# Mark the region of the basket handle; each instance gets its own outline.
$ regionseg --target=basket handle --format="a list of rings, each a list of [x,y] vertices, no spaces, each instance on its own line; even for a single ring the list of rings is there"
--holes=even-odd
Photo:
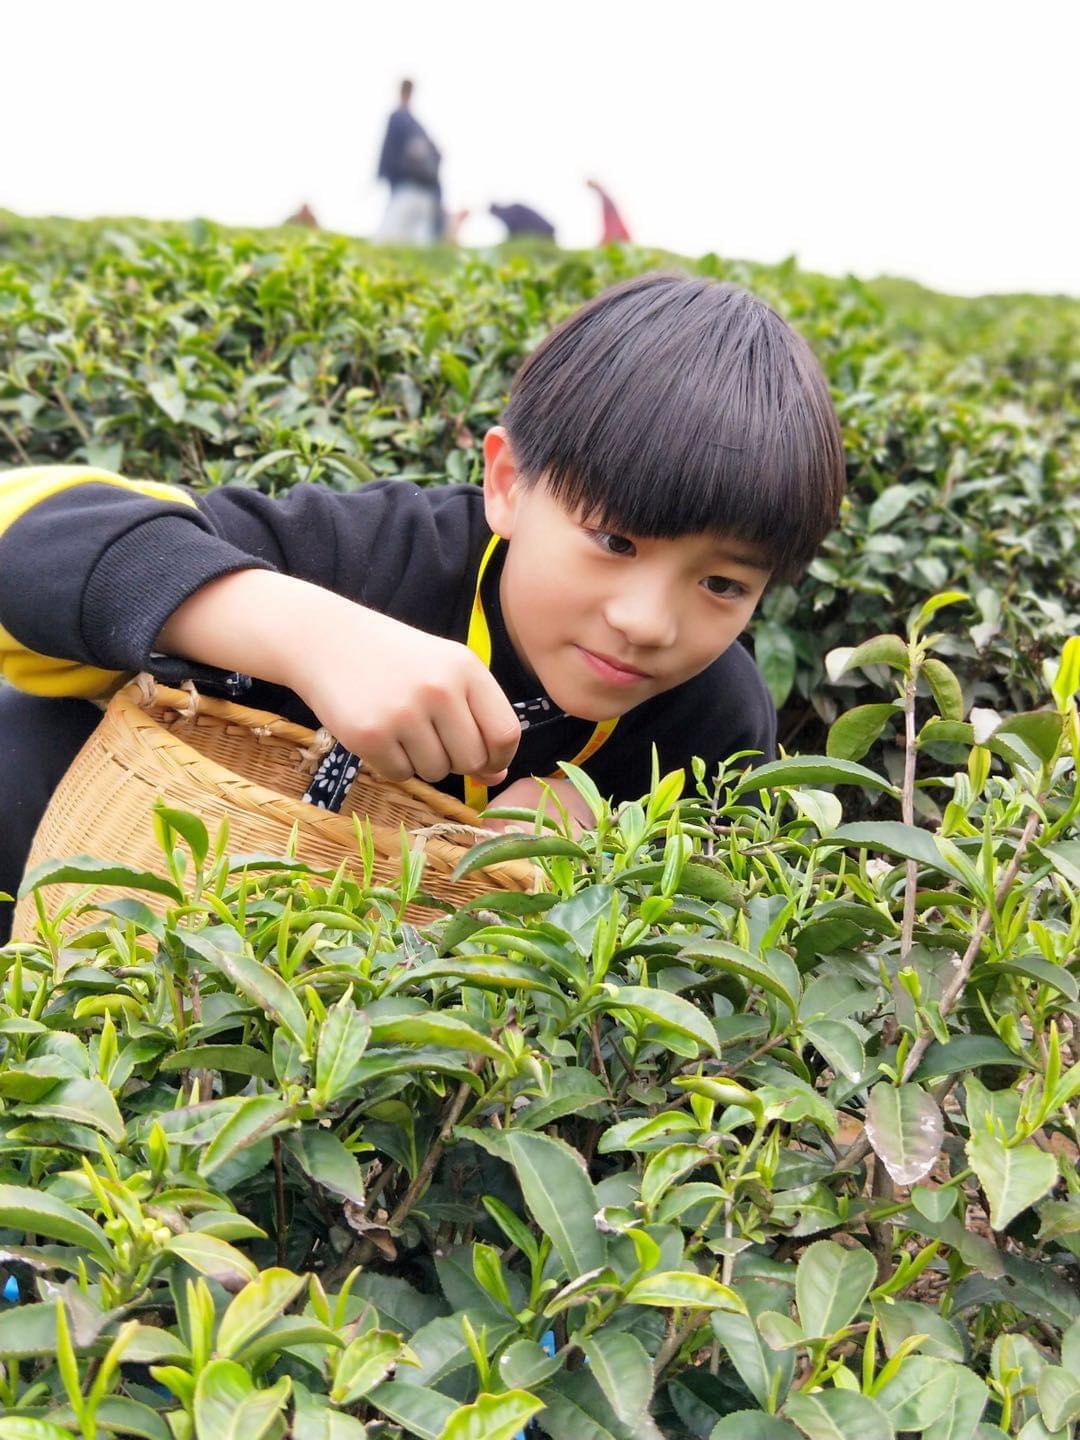
[[[208,693],[230,700],[238,700],[250,690],[253,684],[252,677],[237,671],[228,671],[220,668],[191,661],[185,658],[151,653],[146,670],[157,682],[171,688],[181,689],[188,680]]]

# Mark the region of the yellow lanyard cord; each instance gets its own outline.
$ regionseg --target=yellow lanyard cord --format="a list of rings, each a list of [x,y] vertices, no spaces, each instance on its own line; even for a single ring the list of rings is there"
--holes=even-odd
[[[493,535],[482,557],[478,573],[467,638],[468,647],[490,669],[492,648],[490,631],[484,612],[481,597],[481,589],[485,571],[501,537]],[[599,750],[613,731],[618,721],[618,716],[598,723],[586,744],[570,763],[580,765]],[[488,788],[471,776],[464,776],[464,797],[466,805],[479,812],[488,804]],[[559,778],[557,771],[549,779]]]

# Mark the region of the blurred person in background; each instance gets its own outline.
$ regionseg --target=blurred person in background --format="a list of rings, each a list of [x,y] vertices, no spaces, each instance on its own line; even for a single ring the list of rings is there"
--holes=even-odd
[[[602,208],[600,245],[622,242],[630,242],[631,236],[628,228],[610,196],[596,179],[590,179],[585,182],[599,197]]]
[[[503,206],[492,203],[489,207],[490,213],[503,222],[506,227],[509,239],[529,235],[537,235],[555,242],[555,227],[534,209],[519,202]]]
[[[388,182],[390,192],[386,211],[375,238],[383,243],[425,245],[439,240],[444,226],[439,173],[441,154],[411,111],[412,80],[404,80],[401,85],[399,106],[389,117],[378,165],[378,177]]]

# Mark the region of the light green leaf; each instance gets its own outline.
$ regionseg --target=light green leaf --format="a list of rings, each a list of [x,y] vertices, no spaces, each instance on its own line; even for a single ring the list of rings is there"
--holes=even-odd
[[[528,1212],[550,1239],[570,1278],[602,1267],[606,1258],[606,1244],[593,1219],[600,1207],[583,1159],[564,1142],[539,1133],[520,1131],[471,1130],[462,1128],[457,1132],[511,1165],[517,1175]]]
[[[1052,686],[1052,694],[1060,710],[1064,711],[1072,698],[1080,688],[1080,636],[1074,634],[1066,640]]]
[[[626,1303],[663,1307],[679,1306],[711,1310],[722,1308],[745,1313],[746,1307],[738,1295],[728,1287],[700,1273],[688,1271],[664,1271],[647,1276],[630,1287],[625,1296]]]
[[[454,1401],[433,1389],[395,1380],[378,1385],[367,1398],[368,1403],[375,1406],[393,1421],[425,1440],[440,1440],[444,1426],[456,1409]]]
[[[593,1374],[620,1421],[632,1428],[647,1414],[652,1397],[654,1380],[651,1360],[640,1341],[627,1331],[605,1328],[594,1332],[581,1343]]]
[[[723,1417],[710,1432],[709,1440],[800,1440],[801,1432],[789,1421],[758,1411],[743,1410],[733,1412]]]
[[[100,860],[88,855],[78,855],[71,858],[45,861],[26,873],[18,889],[18,898],[22,898],[41,886],[64,883],[99,886],[112,885],[164,895],[178,903],[182,901],[182,894],[174,883],[150,871],[139,871],[115,861]]]
[[[125,1127],[112,1092],[100,1079],[79,1077],[61,1081],[49,1089],[44,1097],[33,1101],[24,1102],[12,1108],[13,1115],[30,1115],[41,1118],[53,1117],[74,1122],[102,1132],[117,1144],[122,1144],[125,1134]]]
[[[371,1032],[370,1024],[366,1016],[354,1006],[350,995],[345,995],[329,1012],[319,1034],[316,1064],[316,1086],[321,1104],[328,1105],[349,1091],[352,1071],[366,1048]]]
[[[409,1369],[410,1382],[424,1386],[440,1386],[463,1369],[474,1370],[474,1356],[466,1338],[462,1320],[466,1313],[478,1336],[483,1330],[488,1356],[518,1329],[512,1321],[492,1319],[492,1311],[458,1311],[452,1314],[438,1316],[414,1332],[409,1341],[409,1346],[419,1363]],[[527,1388],[520,1380],[509,1380],[501,1364],[500,1371],[509,1388]],[[555,1362],[553,1369],[559,1369],[561,1362]]]
[[[260,1440],[270,1432],[283,1410],[291,1390],[291,1379],[286,1375],[269,1389],[257,1390],[246,1370],[234,1361],[226,1359],[210,1360],[199,1374],[195,1390],[194,1413],[196,1440]]]
[[[271,1268],[262,1273],[235,1296],[222,1316],[216,1342],[217,1352],[225,1359],[237,1354],[257,1334],[290,1305],[305,1284],[304,1277],[295,1275],[285,1269]]]
[[[167,1072],[189,1069],[201,1069],[253,1076],[269,1081],[274,1080],[273,1062],[266,1051],[244,1044],[229,1045],[210,1045],[196,1046],[167,1054],[158,1064],[158,1069]]]
[[[843,811],[840,800],[832,792],[808,788],[795,788],[786,792],[799,814],[810,821],[822,836],[832,833],[842,823]]]
[[[885,665],[903,672],[907,671],[909,663],[908,647],[906,643],[899,635],[887,633],[875,636],[853,648],[847,656],[842,669],[838,669],[832,678],[839,678],[840,674],[852,669],[877,664]]]
[[[587,852],[578,843],[553,835],[504,835],[485,840],[470,849],[455,867],[451,879],[458,880],[478,869],[497,865],[505,861],[525,858],[534,859],[542,857],[563,856],[579,859],[587,859]]]
[[[861,1081],[866,1067],[865,1049],[859,1035],[852,1026],[841,1020],[828,1020],[822,1019],[803,1026],[803,1034],[819,1052],[835,1072],[854,1082]]]
[[[796,1423],[809,1440],[894,1440],[894,1430],[888,1416],[876,1402],[865,1395],[843,1389],[827,1389],[808,1394],[800,1391],[790,1395],[784,1407],[784,1414]]]
[[[800,755],[766,763],[751,770],[733,790],[733,798],[737,798],[748,792],[770,788],[806,785],[813,786],[847,784],[858,785],[874,790],[895,793],[895,787],[885,778],[868,768],[847,760],[822,756]]]
[[[668,991],[640,986],[620,986],[604,1000],[609,1009],[626,1008],[654,1023],[670,1028],[696,1042],[711,1053],[718,1053],[719,1048],[715,1030],[705,1015],[695,1006],[683,998]]]
[[[642,1178],[640,1194],[641,1203],[646,1215],[651,1217],[658,1201],[672,1183],[693,1169],[715,1158],[713,1151],[697,1144],[677,1144],[668,1147],[650,1158]]]
[[[842,826],[825,840],[819,841],[820,845],[838,845],[878,850],[912,860],[948,874],[954,878],[963,878],[952,863],[943,856],[934,837],[928,831],[896,821],[878,821],[874,822],[857,822]]]
[[[964,717],[964,702],[960,684],[950,668],[943,661],[933,658],[928,658],[923,662],[922,673],[929,684],[939,711],[943,719],[951,721],[962,721]]]
[[[967,592],[957,589],[953,589],[930,596],[922,606],[912,627],[915,633],[921,632],[929,620],[941,609],[947,606],[964,601],[970,598]]]
[[[0,1309],[0,1356],[11,1361],[36,1356],[55,1356],[57,1347],[57,1316],[56,1303],[49,1301],[7,1306]]]
[[[952,1360],[962,1363],[965,1358],[964,1344],[955,1326],[929,1306],[915,1301],[890,1300],[873,1302],[874,1313],[879,1322],[886,1353],[891,1356],[905,1339],[916,1333],[927,1336],[919,1345],[920,1353],[937,1359]]]
[[[785,626],[771,621],[758,621],[753,630],[755,660],[777,710],[782,707],[790,694],[795,678],[797,666],[796,650],[791,634]]]
[[[544,1408],[544,1402],[529,1392],[522,1390],[511,1390],[498,1395],[482,1394],[471,1404],[460,1406],[447,1421],[438,1440],[512,1440],[531,1418]]]
[[[1063,1429],[1080,1418],[1080,1377],[1060,1366],[1048,1365],[1042,1369],[1037,1382],[1037,1397],[1043,1420],[1051,1432]]]
[[[822,1240],[811,1245],[801,1257],[796,1270],[796,1300],[801,1326],[807,1336],[817,1338],[831,1337],[854,1320],[876,1278],[876,1263],[872,1254],[860,1247],[850,1249],[830,1240]]]
[[[826,752],[829,758],[858,762],[868,752],[893,717],[901,712],[895,703],[873,703],[855,707],[841,715],[830,727],[826,743]]]
[[[680,960],[703,961],[719,969],[738,975],[752,985],[756,985],[776,996],[793,1015],[797,1012],[799,991],[798,973],[788,956],[783,957],[790,974],[785,974],[779,964],[773,962],[773,955],[767,961],[728,941],[696,939],[677,953]]]
[[[309,1393],[302,1384],[294,1382],[295,1407],[291,1435],[291,1440],[367,1440],[367,1427],[357,1420],[333,1408],[323,1395]]]
[[[989,1398],[988,1388],[976,1373],[967,1367],[953,1366],[954,1398],[942,1415],[923,1431],[923,1440],[972,1440]]]
[[[274,1095],[261,1095],[243,1098],[204,1151],[199,1166],[200,1174],[208,1178],[221,1166],[248,1147],[284,1128],[293,1119],[294,1107]]]
[[[310,1178],[326,1189],[358,1205],[364,1204],[363,1176],[355,1156],[333,1132],[307,1125],[284,1136],[284,1146]]]
[[[0,1440],[72,1440],[72,1431],[47,1421],[27,1416],[8,1415],[0,1418]]]
[[[712,1329],[744,1383],[762,1407],[766,1406],[779,1374],[778,1404],[786,1396],[794,1371],[794,1355],[792,1351],[777,1352],[764,1343],[755,1321],[748,1316],[724,1310],[715,1310],[710,1317]]]
[[[164,1248],[199,1272],[215,1280],[228,1290],[237,1291],[247,1282],[257,1279],[258,1271],[252,1262],[233,1246],[213,1236],[196,1232],[173,1235],[166,1243]]]
[[[898,483],[885,487],[871,504],[867,512],[866,521],[868,531],[872,533],[890,526],[917,496],[919,492],[915,485]]]
[[[499,1358],[498,1367],[500,1379],[509,1388],[527,1389],[541,1384],[562,1368],[563,1361],[555,1356],[551,1356],[536,1341],[521,1339],[512,1343]]]
[[[909,1187],[924,1178],[932,1169],[940,1152],[944,1137],[944,1122],[940,1108],[931,1096],[914,1083],[897,1086],[882,1082],[871,1088],[867,1104],[866,1132],[875,1153],[883,1162],[895,1183]]]
[[[1054,1156],[1043,1151],[1032,1142],[1009,1147],[996,1135],[983,1130],[977,1130],[972,1133],[966,1148],[969,1162],[978,1177],[991,1204],[990,1222],[993,1229],[1002,1230],[1019,1214],[1042,1197],[1054,1184],[1059,1171]]]
[[[277,972],[251,955],[235,947],[239,937],[230,927],[220,926],[185,936],[185,944],[228,979],[237,990],[289,1032],[298,1045],[304,1046],[307,1030],[307,1017],[297,997]]]
[[[407,1351],[399,1335],[379,1329],[372,1329],[364,1332],[351,1341],[339,1358],[330,1395],[334,1403],[343,1406],[352,1405],[381,1383]]]
[[[495,1041],[453,1016],[432,1010],[417,1014],[405,1013],[385,1018],[371,1018],[371,1042],[380,1046],[388,1043],[429,1044],[463,1050],[497,1060],[503,1058],[503,1052]]]
[[[0,1226],[39,1235],[83,1249],[104,1265],[112,1268],[112,1251],[104,1231],[96,1221],[41,1188],[0,1184]],[[25,1313],[26,1306],[19,1313]]]
[[[902,1431],[924,1430],[947,1411],[955,1403],[959,1367],[948,1361],[923,1355],[909,1355],[903,1360],[897,1373],[875,1396],[888,1415],[896,1429]]]

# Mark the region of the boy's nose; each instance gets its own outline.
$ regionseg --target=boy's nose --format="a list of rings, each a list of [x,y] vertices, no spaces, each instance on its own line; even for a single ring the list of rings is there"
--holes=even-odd
[[[613,630],[621,635],[627,648],[646,650],[668,647],[674,643],[678,633],[678,622],[675,609],[663,587],[638,585],[610,598],[604,609],[605,618]]]

